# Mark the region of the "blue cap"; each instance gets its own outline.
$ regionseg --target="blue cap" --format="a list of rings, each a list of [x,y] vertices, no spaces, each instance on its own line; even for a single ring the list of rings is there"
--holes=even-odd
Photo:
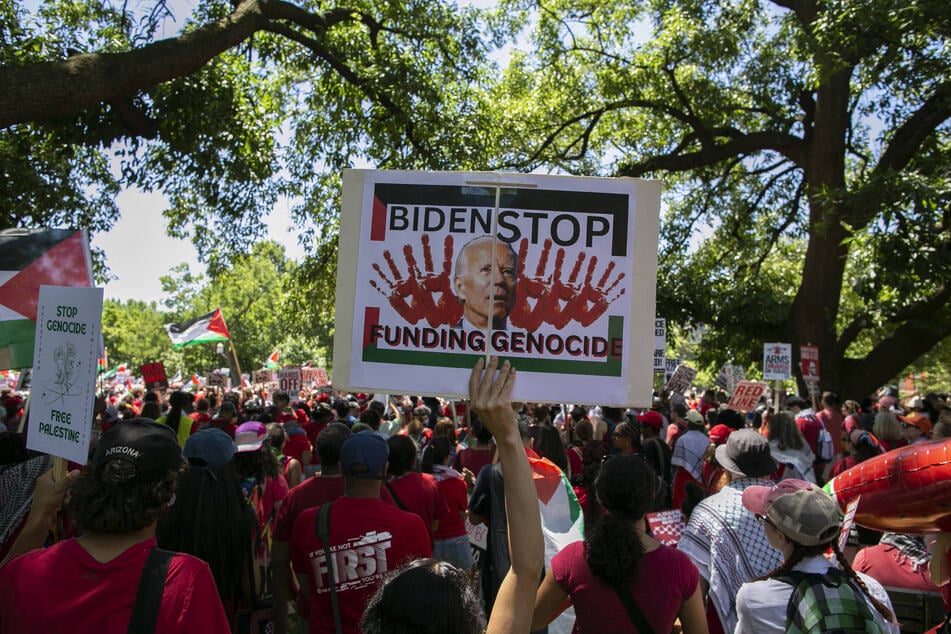
[[[187,439],[183,451],[183,456],[193,464],[198,464],[216,469],[231,461],[236,451],[236,444],[227,433],[217,428],[207,427],[197,431]],[[192,461],[202,461],[197,463]]]
[[[388,446],[385,436],[377,432],[366,432],[350,435],[345,441],[341,449],[340,464],[344,476],[358,478],[383,479],[388,459]]]

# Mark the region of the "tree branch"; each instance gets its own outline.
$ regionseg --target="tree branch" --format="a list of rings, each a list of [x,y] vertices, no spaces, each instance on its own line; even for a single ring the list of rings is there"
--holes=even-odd
[[[910,118],[901,125],[896,131],[876,166],[876,171],[880,174],[903,169],[909,163],[919,150],[923,141],[933,133],[937,127],[951,116],[951,81],[945,81],[937,86],[933,93]]]
[[[49,119],[74,114],[105,101],[110,101],[136,94],[140,90],[196,71],[213,58],[243,41],[265,25],[267,20],[262,11],[264,0],[243,0],[232,14],[220,20],[174,38],[165,39],[131,51],[120,53],[80,54],[61,61],[35,63],[24,66],[0,66],[0,124],[0,129],[14,124]]]
[[[746,155],[765,150],[775,151],[801,167],[804,149],[802,142],[794,136],[777,132],[761,132],[739,136],[725,143],[718,143],[712,146],[704,146],[699,151],[690,153],[672,153],[650,158],[640,162],[630,164],[619,169],[616,175],[621,176],[639,177],[652,172],[659,171],[679,172],[714,164],[738,155]]]

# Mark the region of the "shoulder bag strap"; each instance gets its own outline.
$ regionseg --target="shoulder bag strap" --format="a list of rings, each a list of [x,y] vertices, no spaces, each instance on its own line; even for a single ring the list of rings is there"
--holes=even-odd
[[[627,588],[617,587],[613,587],[614,591],[624,607],[630,619],[637,629],[639,634],[654,634],[654,631],[634,598]]]
[[[147,557],[139,583],[134,606],[127,630],[128,634],[152,634],[154,631],[164,590],[167,573],[170,561],[176,553],[158,548],[154,546]]]
[[[335,633],[342,634],[342,626],[339,605],[337,595],[335,569],[330,547],[330,514],[332,501],[324,504],[319,508],[315,528],[316,535],[322,541],[326,566]]]
[[[406,506],[399,497],[388,481],[384,481],[384,485],[398,507],[400,509],[406,512]]]

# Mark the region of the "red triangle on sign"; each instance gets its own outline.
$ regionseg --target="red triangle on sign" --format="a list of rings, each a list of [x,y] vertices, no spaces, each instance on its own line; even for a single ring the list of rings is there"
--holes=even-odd
[[[0,303],[35,322],[37,310],[39,287],[43,285],[89,287],[91,283],[87,262],[83,231],[77,231],[74,235],[51,248],[16,274],[0,287]]]

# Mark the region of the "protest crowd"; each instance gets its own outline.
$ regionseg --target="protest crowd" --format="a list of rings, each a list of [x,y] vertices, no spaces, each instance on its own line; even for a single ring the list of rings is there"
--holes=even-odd
[[[89,461],[55,478],[50,456],[28,451],[19,428],[24,396],[4,390],[0,506],[0,632],[10,632],[454,632],[716,632],[919,631],[940,625],[951,608],[948,541],[940,534],[878,532],[854,523],[842,536],[843,512],[821,485],[877,456],[951,436],[951,407],[940,393],[900,401],[894,388],[859,402],[826,391],[814,400],[786,396],[777,412],[767,394],[749,413],[728,408],[729,396],[717,388],[658,394],[649,410],[585,404],[511,402],[515,369],[494,359],[473,369],[467,402],[406,395],[351,394],[327,385],[290,394],[262,384],[237,390],[110,388],[99,397]],[[944,609],[930,622],[909,626],[891,598],[897,589],[944,597]],[[551,556],[543,545],[550,517],[570,517],[576,538]],[[557,619],[569,603],[574,615],[565,628]]]

